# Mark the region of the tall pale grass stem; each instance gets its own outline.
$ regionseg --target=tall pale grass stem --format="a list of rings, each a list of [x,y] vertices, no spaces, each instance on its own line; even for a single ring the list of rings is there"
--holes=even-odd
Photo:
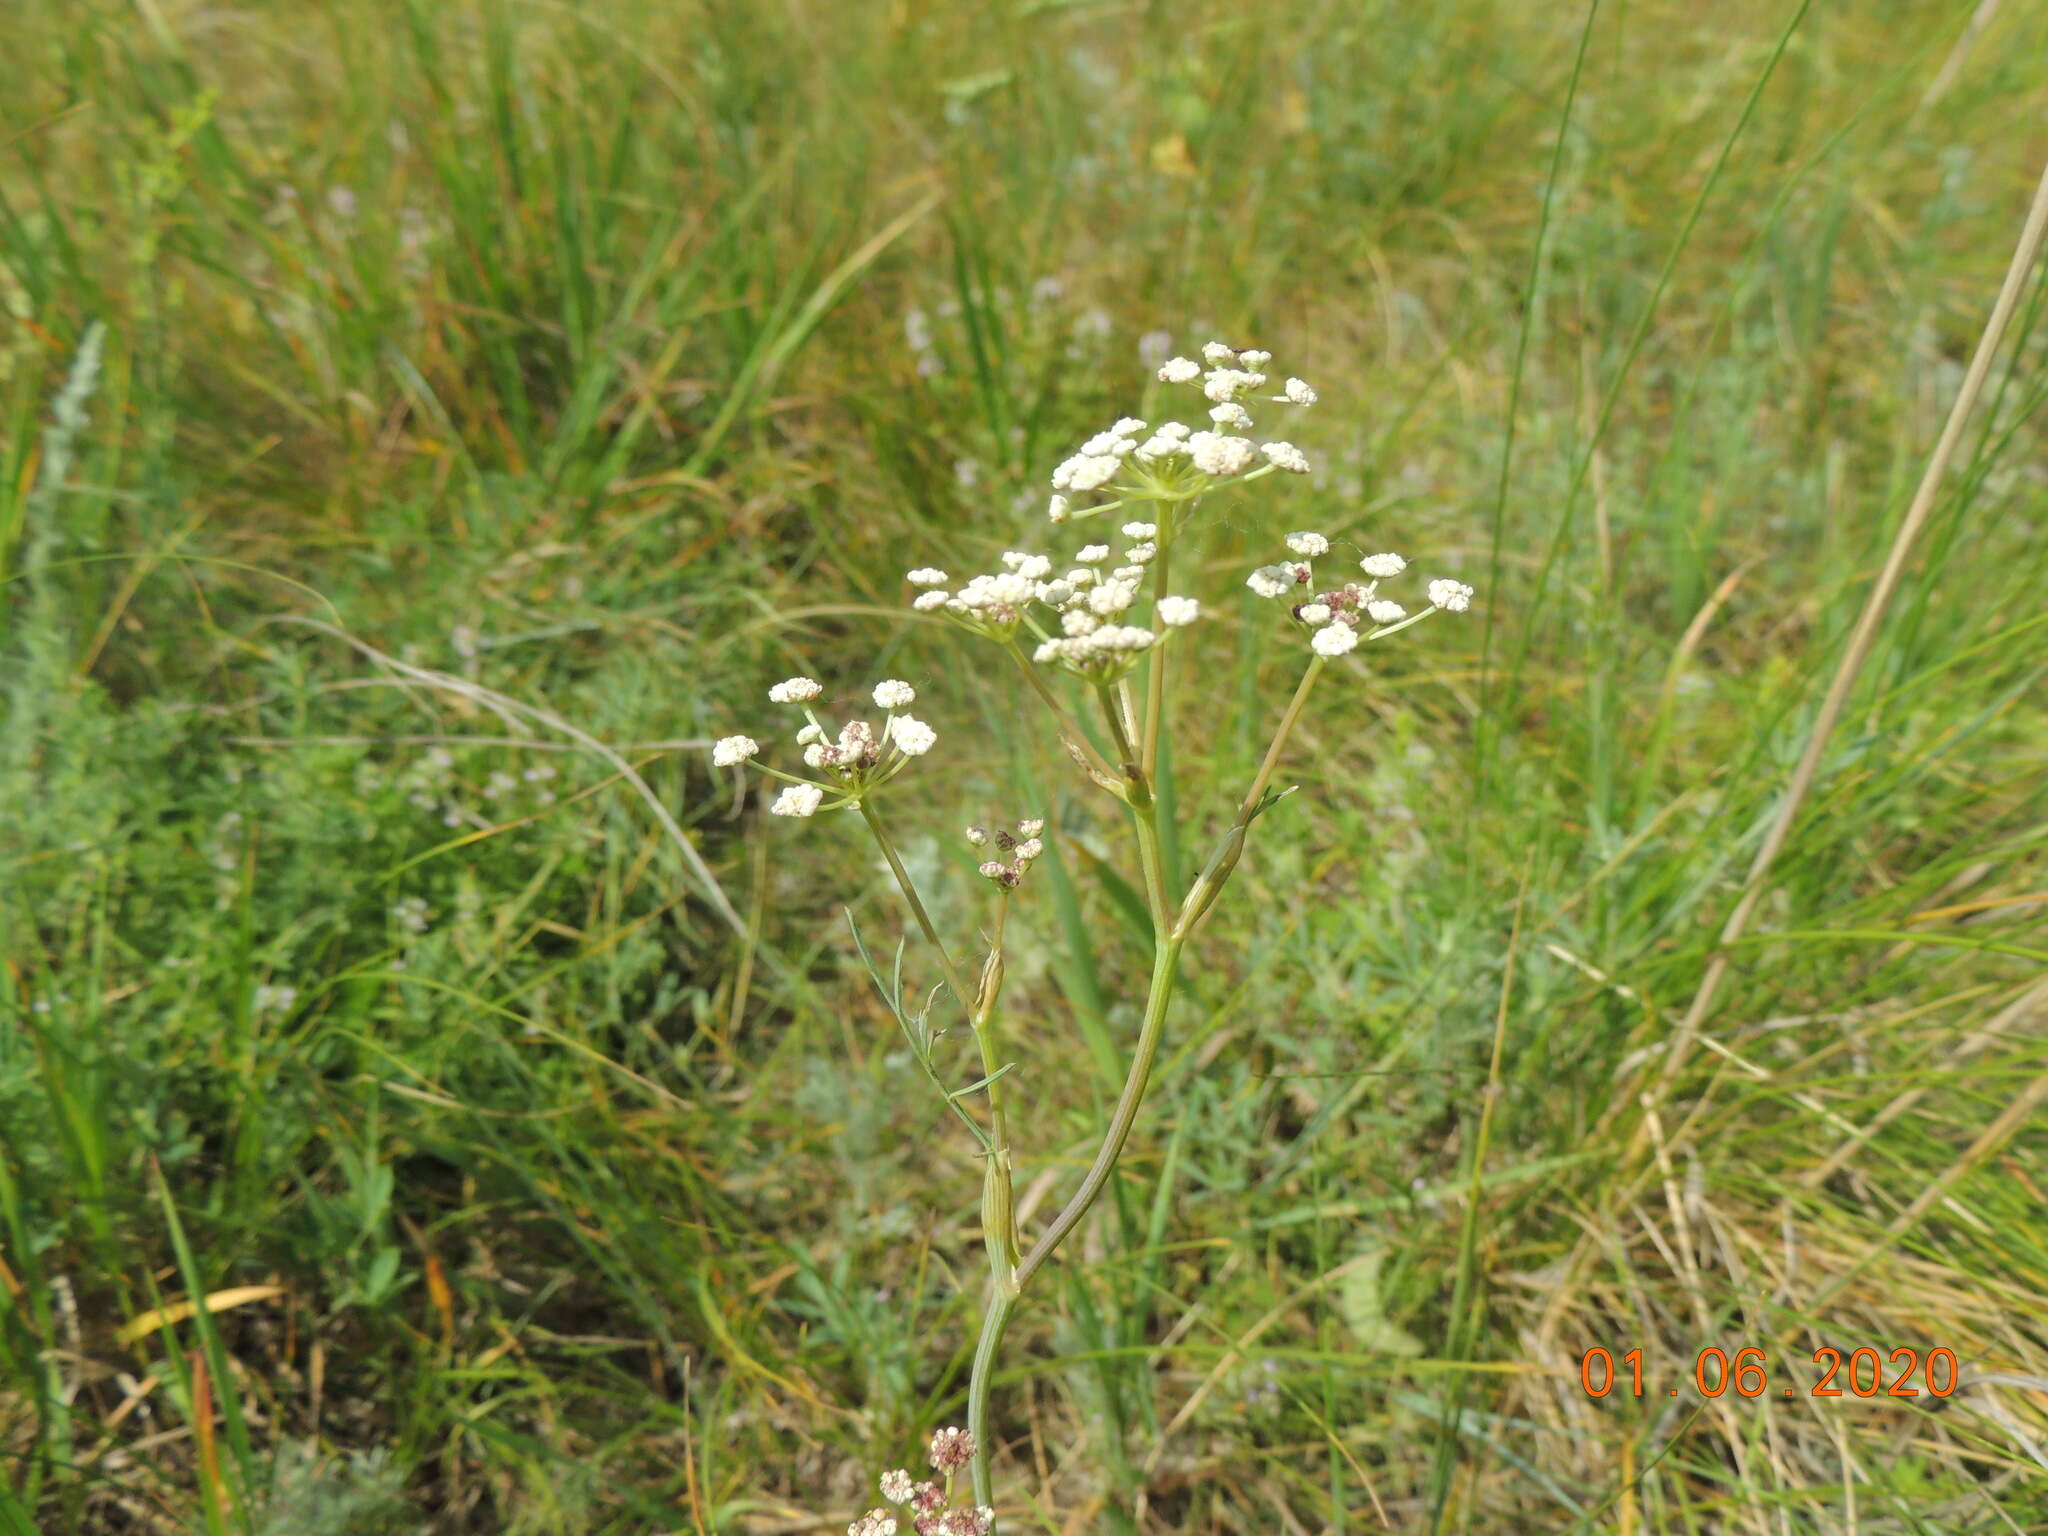
[[[1765,878],[1787,840],[1815,776],[1823,751],[1874,642],[1878,628],[1902,578],[1906,561],[1933,508],[1952,455],[1980,395],[1994,355],[2048,233],[2048,166],[2044,169],[2003,283],[1945,425],[1883,567],[1868,596],[1766,836],[1753,861],[1741,897],[1722,928],[1718,944],[1666,1056],[1657,1087],[1661,1096],[1682,1069],[1712,1008],[1729,965],[1728,951],[1743,935],[1765,888]]]

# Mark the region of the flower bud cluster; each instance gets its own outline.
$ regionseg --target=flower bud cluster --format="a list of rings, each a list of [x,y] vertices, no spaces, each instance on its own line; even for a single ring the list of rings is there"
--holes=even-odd
[[[771,702],[799,707],[807,722],[795,735],[805,766],[822,777],[808,780],[771,769],[763,770],[788,782],[770,807],[771,814],[806,819],[822,809],[834,810],[858,807],[862,799],[899,774],[911,760],[926,755],[938,738],[930,725],[902,711],[916,700],[915,690],[905,681],[890,679],[877,684],[871,693],[875,705],[886,712],[880,729],[859,718],[848,722],[834,733],[810,707],[824,692],[818,680],[798,675],[777,684],[768,691]],[[713,746],[712,760],[715,767],[738,767],[758,757],[761,743],[746,735],[720,738]]]
[[[1454,580],[1439,578],[1427,584],[1427,607],[1412,616],[1401,603],[1378,596],[1379,581],[1399,575],[1408,568],[1405,557],[1388,552],[1366,556],[1360,563],[1367,582],[1347,581],[1335,587],[1318,588],[1311,560],[1329,552],[1329,540],[1319,532],[1290,533],[1285,543],[1298,558],[1255,569],[1245,583],[1259,597],[1288,601],[1292,617],[1309,630],[1311,648],[1325,659],[1344,655],[1361,643],[1401,629],[1439,610],[1462,612],[1468,608],[1473,589]]]
[[[883,1498],[900,1509],[915,1536],[987,1536],[994,1526],[994,1510],[987,1506],[963,1505],[951,1508],[947,1490],[934,1480],[915,1480],[909,1471],[899,1468],[884,1472],[878,1481]],[[966,1430],[948,1426],[934,1433],[927,1450],[932,1470],[950,1482],[953,1475],[971,1465],[977,1450],[973,1436]],[[897,1514],[883,1506],[871,1510],[848,1526],[848,1536],[896,1536],[901,1528]]]
[[[1000,853],[1011,856],[1011,863],[994,857],[979,864],[979,874],[1006,890],[1014,889],[1044,851],[1044,845],[1040,835],[1044,827],[1043,818],[1027,818],[1018,822],[1016,836],[999,829],[993,832],[979,826],[969,826],[965,832],[967,842],[978,849],[993,846]]]

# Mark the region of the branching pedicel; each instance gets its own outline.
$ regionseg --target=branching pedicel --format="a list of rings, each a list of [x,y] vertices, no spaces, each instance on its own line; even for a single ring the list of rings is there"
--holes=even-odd
[[[833,810],[857,810],[878,844],[980,1047],[981,1080],[953,1089],[931,1054],[937,1031],[903,999],[900,949],[886,981],[856,933],[855,941],[924,1072],[981,1148],[984,1169],[982,1228],[991,1270],[988,1301],[970,1378],[967,1430],[943,1429],[932,1439],[932,1466],[948,1476],[946,1492],[891,1471],[880,1486],[920,1536],[989,1532],[993,1526],[988,1398],[995,1361],[1010,1317],[1026,1285],[1088,1212],[1114,1170],[1145,1093],[1175,982],[1179,954],[1235,870],[1249,826],[1285,793],[1269,789],[1281,752],[1321,672],[1334,660],[1442,611],[1465,611],[1472,589],[1448,578],[1428,582],[1425,606],[1412,613],[1379,589],[1407,568],[1402,555],[1378,552],[1361,561],[1364,580],[1318,581],[1313,564],[1331,551],[1323,534],[1297,531],[1284,540],[1290,558],[1253,570],[1245,584],[1260,597],[1279,601],[1307,643],[1308,661],[1257,770],[1207,864],[1185,893],[1166,889],[1155,784],[1170,662],[1203,612],[1197,599],[1171,591],[1173,555],[1200,498],[1210,490],[1310,468],[1303,453],[1287,441],[1253,442],[1251,402],[1306,409],[1318,395],[1298,378],[1270,393],[1266,353],[1209,343],[1200,362],[1176,357],[1157,370],[1163,384],[1197,384],[1210,405],[1208,429],[1122,418],[1055,469],[1049,519],[1059,526],[1125,510],[1120,555],[1105,541],[1080,548],[1062,575],[1046,555],[1011,551],[998,570],[955,585],[943,570],[911,570],[915,607],[1001,647],[1051,716],[1066,749],[1092,781],[1127,806],[1154,936],[1154,965],[1129,1072],[1098,1151],[1075,1193],[1026,1251],[1014,1216],[1014,1170],[997,1030],[1008,900],[1043,849],[1040,820],[1020,821],[1016,835],[969,828],[969,843],[1004,853],[979,865],[995,890],[992,935],[977,983],[970,986],[935,928],[875,806],[883,790],[937,739],[931,727],[902,711],[916,701],[908,684],[884,680],[871,695],[886,716],[879,730],[858,719],[833,732],[811,707],[824,691],[814,679],[794,677],[769,690],[771,701],[800,707],[807,722],[795,737],[812,778],[762,768],[787,784],[769,809],[796,818]],[[1068,674],[1102,716],[1107,753],[1080,728],[1049,674]],[[715,744],[713,764],[737,767],[761,752],[753,738],[732,735]],[[849,1536],[893,1536],[898,1516],[877,1508],[849,1526]],[[974,1505],[948,1508],[952,1471],[971,1469]],[[985,1118],[968,1106],[985,1099]]]

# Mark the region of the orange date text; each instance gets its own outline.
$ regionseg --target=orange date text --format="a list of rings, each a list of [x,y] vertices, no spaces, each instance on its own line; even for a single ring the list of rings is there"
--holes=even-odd
[[[1579,1379],[1589,1397],[1606,1398],[1620,1387],[1633,1397],[1723,1396],[1731,1391],[1743,1398],[1777,1397],[1946,1397],[1956,1392],[1959,1376],[1956,1354],[1945,1346],[1924,1352],[1904,1347],[1885,1352],[1867,1346],[1845,1351],[1825,1345],[1810,1356],[1818,1377],[1802,1369],[1794,1379],[1781,1363],[1774,1380],[1773,1363],[1763,1348],[1747,1347],[1730,1352],[1716,1346],[1700,1350],[1689,1373],[1646,1382],[1643,1351],[1638,1347],[1616,1356],[1607,1348],[1593,1347],[1582,1356]]]

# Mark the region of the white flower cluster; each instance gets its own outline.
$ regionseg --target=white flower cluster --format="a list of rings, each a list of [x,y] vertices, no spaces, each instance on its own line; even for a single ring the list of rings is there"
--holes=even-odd
[[[1119,677],[1169,629],[1191,625],[1201,614],[1196,599],[1168,594],[1155,605],[1155,627],[1125,622],[1125,616],[1140,603],[1147,567],[1158,555],[1158,525],[1135,521],[1124,524],[1123,564],[1104,569],[1113,556],[1109,544],[1090,544],[1078,551],[1073,568],[1056,577],[1048,556],[1012,551],[1003,556],[1004,571],[976,576],[954,591],[945,572],[923,567],[906,574],[910,585],[924,587],[911,605],[919,611],[943,614],[975,632],[1006,643],[1024,625],[1042,637],[1033,654],[1038,663],[1058,665],[1097,682]],[[1034,603],[1050,610],[1059,632],[1032,611]]]
[[[1258,399],[1300,408],[1316,403],[1316,391],[1300,379],[1288,378],[1279,393],[1260,396],[1257,392],[1267,387],[1270,352],[1234,349],[1213,341],[1201,350],[1208,367],[1184,357],[1170,358],[1157,369],[1157,377],[1167,384],[1197,384],[1209,404],[1210,427],[1197,429],[1173,420],[1148,429],[1148,423],[1128,416],[1092,438],[1054,469],[1048,515],[1054,523],[1105,512],[1131,498],[1175,502],[1192,499],[1217,481],[1281,471],[1306,474],[1311,466],[1303,452],[1285,440],[1258,443],[1250,436],[1255,422],[1246,402]],[[1104,505],[1076,509],[1074,499],[1107,488],[1119,494]]]
[[[881,1494],[889,1503],[903,1508],[917,1536],[987,1536],[994,1526],[994,1511],[991,1507],[965,1505],[949,1509],[946,1491],[934,1480],[916,1480],[908,1470],[899,1468],[884,1472],[878,1481]],[[927,1452],[933,1471],[949,1478],[972,1463],[976,1449],[973,1437],[963,1429],[948,1427],[935,1432]],[[899,1529],[898,1517],[888,1508],[878,1507],[868,1512],[848,1526],[848,1536],[895,1536]]]
[[[1318,656],[1332,658],[1346,654],[1363,641],[1376,639],[1417,622],[1439,610],[1461,612],[1468,609],[1473,589],[1454,580],[1439,578],[1427,584],[1427,607],[1413,616],[1398,602],[1378,596],[1379,581],[1399,575],[1408,568],[1406,558],[1394,553],[1372,554],[1359,563],[1368,580],[1318,590],[1311,561],[1329,552],[1329,540],[1319,532],[1305,531],[1287,535],[1286,544],[1297,559],[1257,568],[1245,583],[1259,598],[1291,600],[1291,615],[1311,631],[1311,647]]]
[[[1031,602],[1046,600],[1043,594],[1060,586],[1048,580],[1053,563],[1045,556],[1012,551],[1003,556],[1004,571],[974,576],[956,590],[949,590],[950,577],[943,571],[926,566],[906,573],[910,584],[924,589],[911,605],[920,612],[943,611],[976,632],[1000,640],[1015,632]]]
[[[1016,836],[999,829],[993,832],[979,826],[969,826],[964,834],[969,844],[979,849],[993,844],[1000,852],[1012,855],[1012,863],[1006,864],[1000,859],[990,859],[979,864],[979,874],[1005,889],[1014,889],[1032,865],[1045,851],[1041,836],[1044,826],[1043,818],[1027,818],[1019,821]]]
[[[788,783],[769,808],[774,815],[808,818],[822,809],[856,808],[862,799],[902,772],[911,760],[927,754],[938,739],[931,725],[900,711],[916,701],[915,690],[905,681],[890,679],[877,684],[871,693],[876,706],[887,712],[879,731],[864,720],[850,721],[835,733],[827,729],[810,706],[824,691],[815,679],[798,675],[769,689],[770,701],[800,707],[807,721],[795,738],[807,767],[826,776],[823,782],[801,778],[772,769],[762,770]],[[711,758],[715,767],[738,767],[756,758],[762,747],[752,736],[732,735],[715,741]],[[828,795],[836,797],[832,806],[824,806]]]

